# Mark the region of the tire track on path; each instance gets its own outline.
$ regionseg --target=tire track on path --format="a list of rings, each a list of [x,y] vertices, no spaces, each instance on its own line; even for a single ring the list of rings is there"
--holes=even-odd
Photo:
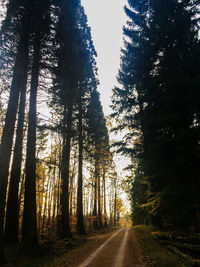
[[[122,267],[124,262],[125,251],[127,242],[129,229],[127,228],[125,233],[120,247],[118,252],[116,256],[114,267]]]
[[[105,266],[114,267],[122,267],[124,263],[125,251],[126,249],[129,230],[128,228],[121,228],[116,232],[105,242],[95,251],[80,265],[78,267],[107,267]]]
[[[106,245],[114,239],[123,229],[122,227],[121,229],[120,229],[116,232],[105,242],[95,251],[80,265],[78,266],[81,267],[86,267],[90,265],[94,259],[98,257],[101,252],[102,252]]]

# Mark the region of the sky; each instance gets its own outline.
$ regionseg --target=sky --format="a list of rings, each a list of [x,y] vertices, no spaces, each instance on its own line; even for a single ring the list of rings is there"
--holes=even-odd
[[[123,34],[122,29],[126,22],[127,18],[124,11],[124,7],[127,3],[127,0],[82,0],[82,5],[84,6],[86,14],[88,18],[88,23],[91,28],[91,32],[93,40],[97,53],[97,62],[99,78],[100,84],[98,89],[100,93],[104,114],[108,116],[112,111],[110,107],[111,103],[112,90],[117,84],[116,76],[117,76],[120,65],[120,52],[123,45]],[[116,165],[118,173],[121,173],[123,169],[127,164],[127,160],[121,156],[116,155],[115,157]],[[110,140],[115,139],[114,135],[110,135]],[[119,134],[117,138],[120,138]]]
[[[126,22],[127,18],[124,11],[124,7],[128,0],[82,0],[82,5],[84,6],[86,14],[88,18],[88,23],[91,28],[91,32],[93,40],[97,53],[97,64],[100,84],[98,90],[100,94],[104,113],[107,117],[112,111],[110,107],[111,103],[112,90],[117,84],[116,76],[117,76],[120,65],[120,51],[123,44],[123,36],[122,29]],[[119,178],[124,178],[126,173],[123,172],[123,168],[126,167],[130,160],[120,155],[115,155],[114,159],[116,166],[116,168]],[[124,192],[119,193],[126,204],[127,211],[129,209],[129,204],[127,196]],[[110,135],[110,140],[115,139],[114,135]]]
[[[82,0],[82,5],[84,6],[88,19],[88,23],[91,28],[92,35],[94,44],[98,55],[97,60],[98,71],[100,84],[99,88],[98,88],[101,96],[101,100],[104,112],[107,117],[111,112],[111,108],[108,106],[111,104],[111,100],[112,90],[117,83],[116,78],[120,64],[120,50],[123,44],[122,28],[126,21],[126,17],[124,11],[124,7],[127,1],[128,0]]]

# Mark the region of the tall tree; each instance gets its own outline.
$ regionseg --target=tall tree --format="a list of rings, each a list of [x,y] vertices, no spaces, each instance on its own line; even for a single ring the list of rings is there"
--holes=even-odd
[[[76,94],[77,94],[79,78],[80,73],[76,70],[79,69],[78,60],[80,53],[78,41],[79,41],[80,24],[79,20],[80,10],[80,1],[76,1],[64,1],[59,4],[59,18],[57,28],[57,44],[58,42],[57,59],[58,65],[55,69],[54,89],[53,93],[58,92],[58,101],[64,109],[63,118],[64,122],[63,135],[63,149],[62,168],[61,166],[62,174],[61,173],[62,181],[61,210],[61,236],[64,238],[71,235],[70,225],[69,220],[69,192],[68,188],[69,184],[70,159],[71,147],[72,125],[73,117],[72,117]]]
[[[78,110],[79,108],[78,123],[78,131],[79,135],[78,139],[79,147],[79,159],[78,176],[78,180],[77,199],[77,233],[80,234],[85,234],[85,230],[83,218],[83,194],[82,190],[83,184],[83,124],[82,120],[83,120],[82,110],[82,106],[81,95],[79,97]]]
[[[176,225],[184,225],[197,224],[197,206],[199,202],[194,187],[198,187],[198,181],[195,177],[199,171],[195,168],[198,157],[196,151],[198,144],[198,138],[196,134],[199,130],[199,125],[195,123],[197,116],[195,99],[199,99],[198,92],[192,82],[199,83],[197,76],[196,67],[199,63],[198,34],[198,24],[195,16],[198,12],[196,4],[192,1],[136,1],[129,1],[129,8],[124,8],[129,18],[128,25],[124,30],[126,38],[125,47],[122,51],[122,65],[119,74],[119,81],[123,87],[114,89],[113,105],[117,113],[113,114],[119,121],[123,121],[119,128],[127,130],[125,142],[117,143],[119,150],[135,159],[132,167],[136,168],[136,179],[133,185],[137,187],[139,182],[142,188],[146,190],[146,199],[140,197],[142,203],[138,208],[149,213],[151,220],[159,226],[167,221]],[[192,220],[185,216],[186,212],[190,212]],[[135,193],[140,194],[140,190],[133,189]],[[185,25],[184,31],[181,25]],[[187,195],[188,199],[183,198]],[[189,180],[192,181],[189,186]],[[145,182],[146,186],[142,186]]]
[[[16,133],[16,138],[12,165],[10,179],[8,196],[7,205],[6,219],[5,230],[5,238],[6,242],[14,244],[18,242],[19,210],[18,193],[21,174],[22,154],[23,143],[24,129],[24,122],[25,108],[26,96],[27,76],[24,76],[24,82],[23,80],[20,96],[20,102],[18,116],[18,121]]]
[[[102,221],[101,192],[100,188],[101,180],[101,167],[102,153],[105,140],[106,141],[108,133],[107,131],[106,124],[106,120],[105,120],[102,108],[97,90],[94,88],[92,92],[90,101],[88,109],[88,118],[89,130],[93,146],[94,164],[95,168],[94,173],[94,205],[93,209],[94,223],[94,227],[95,229],[100,228],[103,226]],[[95,118],[94,116],[95,113]]]
[[[63,148],[62,171],[62,182],[61,209],[62,211],[61,220],[63,237],[70,236],[69,211],[69,196],[68,192],[70,168],[71,140],[75,126],[76,114],[78,114],[78,129],[79,155],[78,193],[77,219],[77,229],[78,233],[82,234],[86,231],[84,230],[83,217],[82,187],[83,157],[83,122],[87,99],[92,86],[92,81],[95,80],[95,76],[94,72],[95,64],[94,56],[96,55],[91,38],[90,30],[87,24],[87,19],[83,8],[80,4],[80,0],[68,3],[67,1],[60,4],[59,19],[57,27],[57,41],[58,45],[57,54],[57,67],[55,67],[55,73],[54,86],[51,92],[56,96],[57,102],[60,106],[63,113]]]
[[[10,1],[8,7],[7,15],[4,23],[2,27],[1,31],[3,31],[2,38],[7,35],[7,31],[8,32],[14,28],[11,22],[15,23],[17,20],[17,30],[15,27],[15,32],[17,36],[17,49],[16,53],[11,86],[9,99],[4,127],[1,140],[0,153],[0,201],[0,251],[2,251],[3,237],[3,233],[5,213],[6,195],[8,180],[8,175],[13,141],[14,131],[20,91],[24,86],[23,84],[26,79],[27,73],[28,61],[29,45],[28,43],[30,31],[29,27],[30,17],[30,8],[29,3],[21,2]],[[4,44],[4,40],[3,40],[2,44]],[[0,258],[3,259],[3,256]]]
[[[32,68],[31,79],[30,94],[29,107],[28,130],[26,159],[25,173],[26,173],[25,187],[24,210],[23,216],[22,235],[22,242],[23,246],[29,245],[30,246],[37,246],[38,242],[37,235],[36,208],[36,141],[37,109],[37,95],[39,80],[39,76],[41,64],[40,65],[42,56],[41,51],[43,44],[45,35],[48,31],[49,34],[49,25],[43,24],[48,16],[50,5],[50,0],[44,0],[39,6],[37,2],[34,3],[33,23],[33,31],[34,35],[33,42],[33,55]],[[41,24],[45,26],[41,27]]]
[[[78,178],[77,201],[77,231],[80,235],[85,233],[85,228],[83,220],[83,155],[84,143],[83,145],[84,137],[84,128],[86,128],[86,134],[89,134],[86,123],[87,119],[87,113],[89,102],[90,97],[91,99],[91,93],[93,89],[97,84],[96,75],[96,64],[95,60],[96,52],[93,45],[90,29],[87,24],[87,18],[82,7],[80,7],[80,31],[79,36],[80,40],[79,41],[80,45],[79,52],[80,53],[79,58],[79,67],[78,69],[80,82],[79,83],[77,100],[78,112],[78,130],[79,138],[78,136],[79,148],[79,167]]]

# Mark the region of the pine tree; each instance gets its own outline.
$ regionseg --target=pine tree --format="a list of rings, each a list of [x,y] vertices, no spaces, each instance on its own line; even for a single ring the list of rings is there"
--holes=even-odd
[[[73,114],[77,103],[79,103],[79,110],[81,115],[80,105],[82,105],[81,101],[81,94],[79,94],[79,90],[81,90],[81,85],[83,73],[83,67],[85,62],[81,53],[85,54],[82,38],[85,39],[81,26],[82,20],[81,22],[82,11],[80,1],[70,2],[66,1],[60,4],[60,8],[59,19],[57,27],[57,41],[58,45],[57,54],[57,66],[54,71],[55,73],[54,86],[51,92],[56,96],[57,102],[60,106],[63,113],[63,142],[62,165],[61,169],[62,177],[61,212],[61,236],[64,238],[72,235],[71,234],[69,219],[69,194],[68,190],[69,184],[70,164],[71,144],[74,118]]]
[[[153,176],[150,181],[151,188],[160,198],[160,205],[161,219],[167,217],[168,222],[178,226],[189,225],[198,225],[197,215],[198,211],[195,207],[199,201],[196,197],[196,188],[199,184],[197,179],[198,173],[195,162],[199,160],[196,151],[198,144],[198,138],[196,134],[199,130],[198,125],[194,125],[194,119],[197,115],[193,108],[196,106],[195,99],[198,98],[198,91],[193,89],[193,82],[197,76],[196,67],[199,63],[198,52],[197,47],[199,42],[197,38],[198,34],[194,17],[196,12],[195,8],[191,8],[192,1],[182,1],[178,3],[175,0],[161,4],[157,2],[153,7],[155,11],[152,21],[161,34],[161,43],[156,40],[158,44],[158,51],[159,55],[157,61],[156,73],[154,78],[156,87],[159,88],[156,96],[160,99],[150,98],[151,106],[146,112],[146,117],[151,116],[152,122],[149,126],[155,129],[155,134],[151,140],[149,152],[147,160],[150,160],[151,156],[154,155],[154,162],[148,161],[150,165]],[[180,24],[185,24],[184,31]],[[188,213],[190,216],[193,219],[188,219]],[[195,64],[191,64],[196,59]],[[161,17],[162,13],[166,15]],[[154,96],[154,92],[151,97]]]
[[[84,121],[87,120],[87,111],[89,103],[88,99],[90,99],[93,88],[96,84],[96,76],[95,78],[96,64],[95,59],[96,53],[92,41],[90,29],[87,24],[87,18],[82,7],[80,9],[80,38],[79,42],[81,47],[80,51],[79,62],[79,76],[80,82],[79,82],[77,102],[78,104],[78,130],[79,138],[78,136],[79,144],[79,166],[78,179],[77,202],[77,233],[81,234],[85,234],[85,228],[83,218],[83,192],[82,194],[83,188],[83,161],[84,143],[83,145],[84,139],[84,128],[88,126],[83,125]],[[86,135],[88,132],[86,128]]]
[[[82,187],[83,182],[82,175],[83,168],[84,138],[84,122],[88,99],[93,86],[93,80],[95,80],[95,58],[96,53],[92,42],[90,30],[87,24],[87,19],[83,8],[80,4],[80,1],[70,2],[70,4],[66,1],[61,4],[59,10],[59,20],[57,26],[56,42],[58,43],[56,54],[57,65],[54,69],[54,85],[51,91],[54,96],[52,103],[55,106],[60,106],[60,110],[63,120],[62,124],[63,126],[62,130],[63,138],[62,177],[61,213],[61,236],[64,238],[71,235],[69,220],[69,196],[68,192],[70,169],[70,163],[71,145],[72,137],[78,139],[79,147],[79,165],[78,180],[77,203],[77,231],[80,235],[85,233],[83,218]],[[78,125],[78,129],[76,130],[76,121]],[[73,132],[77,131],[77,134]]]
[[[3,47],[8,37],[13,30],[16,35],[16,44],[10,48],[16,47],[15,63],[14,65],[9,99],[4,127],[1,140],[0,155],[0,170],[1,168],[0,177],[0,243],[0,251],[2,251],[3,241],[3,237],[5,213],[6,195],[8,180],[8,176],[14,132],[14,128],[15,124],[19,97],[20,91],[24,86],[23,84],[26,79],[27,73],[28,61],[29,45],[28,43],[30,31],[29,27],[30,15],[30,8],[29,3],[14,1],[10,1],[8,7],[7,15],[3,24],[1,31],[2,31],[1,44]],[[3,255],[0,256],[1,260],[3,259]],[[9,50],[7,53],[11,52],[13,50]]]
[[[195,208],[199,203],[195,189],[198,185],[196,164],[198,157],[196,150],[198,146],[198,126],[195,122],[197,117],[195,99],[199,98],[198,91],[194,89],[193,82],[198,83],[196,68],[199,63],[199,59],[197,22],[194,15],[198,13],[193,1],[170,1],[129,1],[130,8],[125,9],[129,18],[128,27],[123,30],[126,37],[125,48],[122,52],[122,65],[119,74],[119,81],[123,88],[114,88],[113,105],[116,111],[114,115],[119,121],[123,121],[119,129],[129,129],[124,142],[117,143],[118,150],[134,158],[135,163],[133,167],[138,171],[133,187],[134,196],[140,198],[142,203],[136,205],[141,210],[140,215],[146,217],[142,210],[149,213],[152,221],[160,227],[166,221],[175,225],[183,225],[198,224],[197,215],[199,211]],[[140,192],[134,189],[139,186],[143,188],[146,199],[139,196]],[[187,214],[192,214],[191,217],[196,219],[189,220]],[[184,30],[181,25],[185,25]]]
[[[95,87],[92,92],[90,101],[88,109],[88,113],[87,117],[88,117],[89,132],[91,137],[91,141],[93,146],[94,168],[94,200],[93,213],[94,219],[93,223],[94,229],[102,228],[103,227],[102,218],[102,211],[100,187],[101,183],[101,164],[104,145],[108,137],[107,134],[108,134],[106,126],[106,122],[104,116],[101,104],[99,97],[99,93],[97,91]]]
[[[25,112],[26,92],[27,80],[27,76],[24,76],[24,82],[22,83],[22,87],[20,95],[20,100],[18,116],[18,120],[16,134],[16,139],[15,143],[13,159],[10,179],[8,196],[7,205],[6,219],[5,228],[5,237],[6,243],[10,243],[14,244],[18,242],[18,233],[19,209],[18,194],[20,178],[21,174],[22,152],[23,141],[24,131],[24,120]]]
[[[30,95],[29,106],[28,129],[27,144],[26,161],[25,174],[26,172],[25,188],[24,211],[23,215],[22,236],[22,245],[25,246],[29,245],[33,247],[38,245],[37,233],[36,210],[36,140],[37,108],[37,95],[39,80],[39,76],[41,68],[42,48],[45,40],[45,36],[49,31],[49,24],[45,24],[48,14],[50,6],[50,0],[42,1],[40,5],[38,5],[37,0],[34,4],[33,9],[33,19],[32,23],[34,36],[33,41],[33,50],[32,71],[31,76]],[[43,27],[40,27],[42,23]]]

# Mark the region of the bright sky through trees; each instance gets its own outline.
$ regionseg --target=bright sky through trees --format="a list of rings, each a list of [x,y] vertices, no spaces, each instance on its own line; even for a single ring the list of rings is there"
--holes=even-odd
[[[82,0],[82,3],[85,8],[86,13],[88,17],[88,23],[91,28],[94,44],[98,54],[97,60],[99,77],[100,82],[99,91],[101,95],[101,99],[105,115],[109,115],[112,110],[108,107],[111,103],[112,88],[117,84],[116,77],[120,64],[120,50],[123,44],[122,29],[123,25],[125,24],[126,18],[124,11],[124,5],[126,4],[126,0]]]
[[[126,0],[81,0],[88,18],[88,23],[91,28],[92,36],[97,54],[98,54],[97,59],[99,79],[100,83],[99,87],[99,91],[101,95],[101,100],[104,112],[107,117],[112,111],[109,106],[111,103],[112,90],[117,83],[116,77],[120,66],[120,51],[123,44],[123,36],[122,29],[126,22],[127,18],[124,11],[124,7],[127,2]],[[123,168],[127,165],[127,161],[121,156],[115,156],[117,163],[117,167],[119,174]]]
[[[98,56],[97,57],[98,75],[100,83],[99,88],[98,88],[101,96],[101,100],[104,112],[107,117],[112,111],[109,106],[111,103],[112,90],[117,83],[116,77],[120,66],[120,51],[123,44],[123,34],[122,29],[126,22],[127,18],[124,11],[124,7],[127,2],[126,0],[81,0],[88,18],[88,23],[91,28],[92,37],[94,42],[95,48],[97,52]],[[124,176],[123,168],[127,166],[128,160],[120,155],[115,155],[114,159],[116,163],[116,166],[119,176]],[[123,199],[127,204],[127,210],[128,208],[127,195],[121,192]],[[110,135],[111,139],[116,137],[111,136]]]

